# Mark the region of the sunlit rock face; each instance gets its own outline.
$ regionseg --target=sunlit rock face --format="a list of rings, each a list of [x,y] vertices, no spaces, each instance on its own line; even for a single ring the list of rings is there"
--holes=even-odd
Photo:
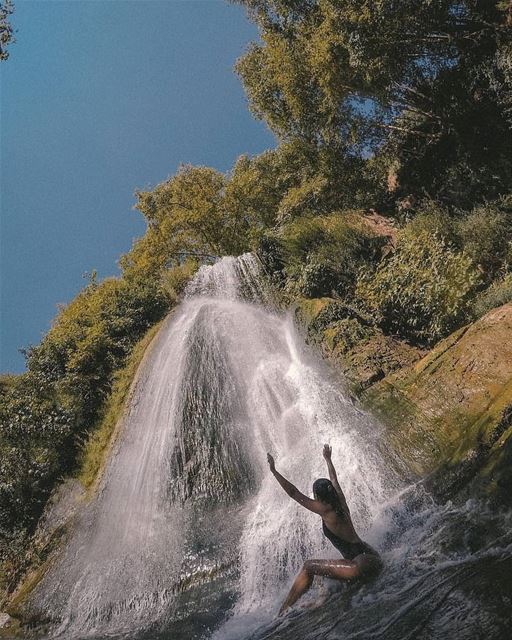
[[[440,489],[459,490],[477,474],[490,491],[505,489],[507,482],[504,461],[509,458],[512,396],[512,303],[493,310],[476,322],[453,333],[415,364],[387,377],[366,392],[362,399],[388,426],[390,440],[404,463],[418,475],[423,476],[433,471],[441,472],[437,484]]]

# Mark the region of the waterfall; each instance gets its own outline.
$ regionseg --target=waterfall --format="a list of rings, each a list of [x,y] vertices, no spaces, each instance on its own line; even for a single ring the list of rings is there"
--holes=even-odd
[[[425,530],[423,517],[442,518],[429,502],[414,511],[395,508],[409,494],[418,502],[420,492],[406,488],[394,471],[379,425],[352,403],[342,384],[305,345],[290,315],[272,310],[256,258],[250,254],[202,267],[188,287],[184,301],[166,321],[143,364],[128,411],[96,496],[78,515],[65,550],[35,590],[30,605],[48,623],[52,638],[199,638],[209,628],[219,627],[216,638],[239,637],[273,617],[293,576],[307,557],[338,557],[322,536],[320,519],[289,499],[268,471],[266,452],[274,454],[277,468],[306,494],[311,494],[312,481],[327,474],[321,453],[324,442],[332,445],[334,462],[358,532],[373,545],[388,548],[388,559],[408,557]],[[411,533],[390,544],[405,517]],[[400,577],[390,586],[384,577],[384,593],[395,593]],[[414,526],[414,513],[423,514]]]

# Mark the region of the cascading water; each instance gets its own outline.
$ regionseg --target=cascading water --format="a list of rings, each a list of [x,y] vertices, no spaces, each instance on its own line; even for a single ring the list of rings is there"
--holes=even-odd
[[[333,445],[333,458],[358,531],[372,544],[383,550],[387,568],[377,580],[350,592],[351,605],[344,615],[344,627],[318,619],[308,630],[306,617],[302,637],[408,638],[428,615],[446,633],[456,618],[444,609],[434,618],[430,607],[433,592],[459,594],[456,588],[470,563],[501,557],[509,542],[505,519],[489,516],[495,529],[479,536],[478,554],[470,532],[475,505],[437,507],[417,488],[404,486],[378,425],[351,403],[340,384],[305,347],[289,316],[279,315],[264,306],[266,295],[255,257],[248,255],[202,267],[188,288],[185,301],[166,322],[143,365],[125,420],[96,497],[78,517],[65,552],[39,585],[32,597],[32,608],[50,622],[50,636],[74,639],[118,637],[185,640],[207,636],[213,628],[217,639],[243,638],[273,618],[292,577],[307,557],[337,557],[322,537],[320,519],[290,500],[267,471],[266,450],[274,453],[278,469],[308,494],[314,478],[327,475],[320,451],[324,441]],[[449,605],[465,611],[458,599]],[[461,539],[461,522],[467,527]],[[486,625],[487,638],[494,637]]]

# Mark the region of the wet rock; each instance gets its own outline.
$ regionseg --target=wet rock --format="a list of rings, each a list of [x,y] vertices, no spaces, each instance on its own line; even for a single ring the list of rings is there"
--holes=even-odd
[[[67,478],[54,491],[47,503],[32,539],[31,547],[27,549],[25,556],[20,558],[20,566],[23,576],[14,591],[6,594],[9,610],[16,618],[26,621],[28,615],[25,606],[26,599],[36,586],[43,575],[46,568],[58,554],[69,527],[77,511],[81,507],[85,492],[79,481],[73,478]]]
[[[476,322],[453,333],[418,362],[386,377],[363,393],[361,398],[364,405],[374,412],[388,428],[389,437],[399,458],[411,472],[421,477],[432,474],[431,483],[433,488],[447,495],[458,491],[469,483],[478,472],[480,479],[496,487],[508,485],[509,481],[503,462],[509,448],[512,396],[512,303],[493,310]]]
[[[73,478],[67,478],[57,487],[51,496],[39,521],[36,534],[36,538],[46,538],[50,536],[67,522],[69,521],[76,511],[85,495],[85,491],[79,481]]]

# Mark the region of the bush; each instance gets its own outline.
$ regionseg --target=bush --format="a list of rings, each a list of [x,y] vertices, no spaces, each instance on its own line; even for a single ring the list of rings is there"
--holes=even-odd
[[[198,260],[189,257],[184,263],[170,269],[165,270],[162,275],[162,288],[168,300],[171,305],[176,303],[179,297],[183,292],[187,284],[196,272],[199,266]]]
[[[430,235],[435,235],[448,244],[458,244],[458,237],[456,231],[456,224],[454,220],[446,209],[431,201],[422,202],[415,215],[407,224],[408,233],[415,235],[426,233]]]
[[[472,307],[472,316],[476,319],[480,318],[492,309],[512,301],[512,273],[508,273],[504,278],[493,283],[485,290],[478,295]]]
[[[282,231],[282,239],[284,250],[285,270],[290,279],[294,282],[299,294],[311,297],[338,295],[343,297],[350,295],[354,288],[358,272],[362,265],[374,262],[383,243],[383,239],[366,230],[356,214],[344,213],[321,217],[298,219],[288,224]]]
[[[69,444],[73,433],[74,422],[72,413],[59,406],[50,387],[42,386],[40,380],[29,373],[20,376],[0,394],[0,538],[4,538],[9,532],[24,527],[29,527],[40,512],[53,483],[63,469],[68,465],[70,458]]]
[[[285,266],[282,242],[274,233],[268,232],[260,237],[257,243],[256,252],[268,275],[274,280],[280,281],[282,279]]]
[[[94,421],[99,407],[109,392],[114,371],[123,365],[126,357],[134,345],[147,329],[163,317],[169,306],[162,290],[152,283],[128,283],[122,279],[109,278],[99,284],[93,281],[66,307],[62,309],[54,325],[39,345],[28,351],[28,370],[40,379],[42,384],[53,384],[60,402],[73,410],[79,430],[86,428]]]
[[[512,215],[495,204],[478,207],[457,224],[457,232],[464,250],[479,267],[482,272],[485,281],[489,282],[507,270],[512,259]]]
[[[405,230],[399,238],[396,252],[379,266],[375,273],[365,273],[358,281],[356,295],[362,304],[376,314],[383,329],[389,332],[395,332],[405,338],[417,343],[431,344],[445,336],[464,322],[468,315],[470,304],[480,280],[479,275],[468,256],[451,248],[437,235],[424,232],[418,234]]]
[[[299,294],[312,298],[332,295],[333,290],[337,288],[339,284],[339,277],[336,271],[327,261],[323,262],[312,260],[305,265],[301,271],[298,283]]]
[[[0,387],[0,559],[4,554],[6,540],[33,529],[51,490],[60,477],[74,469],[81,444],[95,425],[111,389],[116,371],[123,366],[134,345],[167,311],[169,303],[159,285],[152,282],[128,282],[123,279],[110,278],[99,284],[93,279],[69,305],[61,310],[53,326],[40,344],[27,352],[28,373],[12,378],[4,378]]]
[[[328,241],[329,236],[325,219],[319,216],[315,217],[306,217],[296,219],[284,226],[281,231],[281,238],[287,271],[291,271],[302,266],[307,260],[308,256],[316,251]]]

